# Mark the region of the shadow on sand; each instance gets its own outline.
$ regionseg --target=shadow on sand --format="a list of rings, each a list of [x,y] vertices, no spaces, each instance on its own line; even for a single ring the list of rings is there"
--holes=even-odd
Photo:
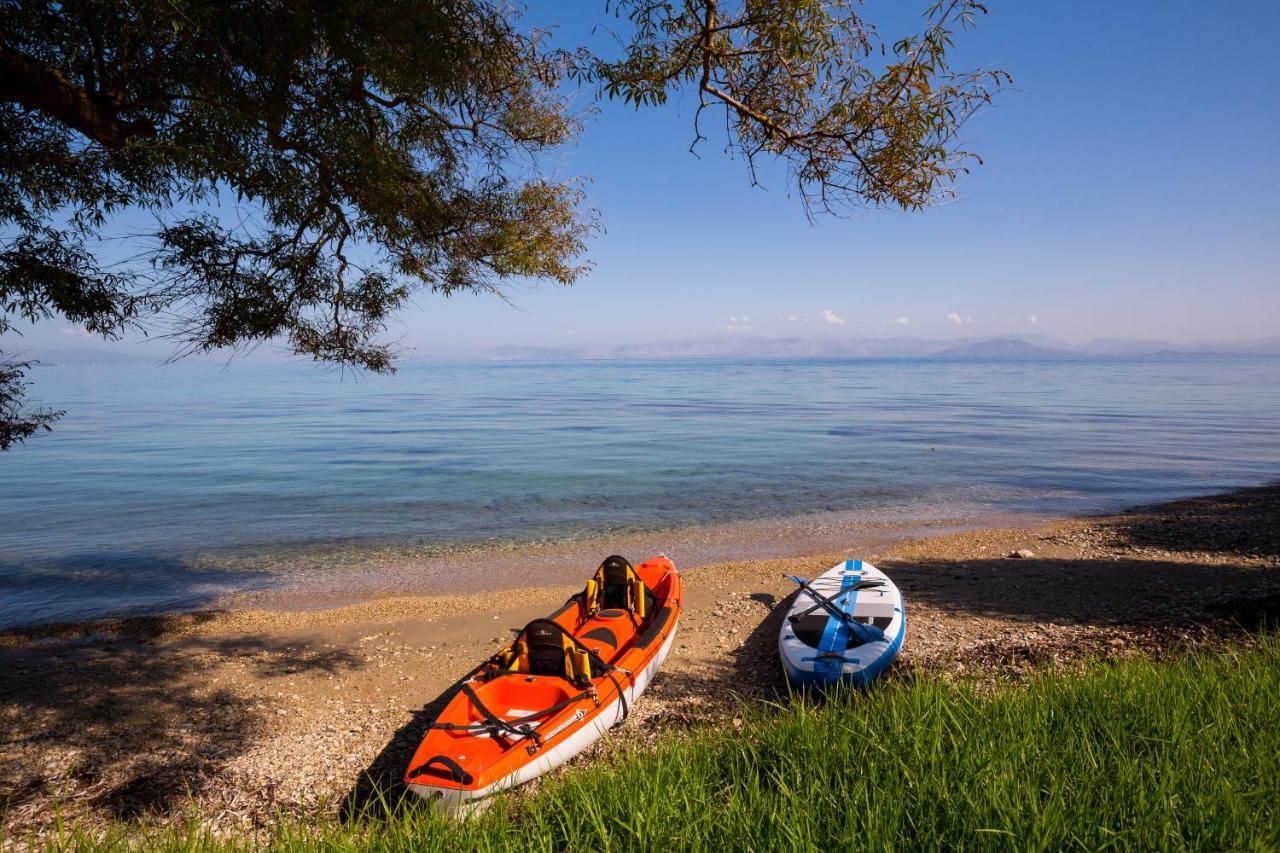
[[[1005,621],[1110,628],[1161,623],[1175,625],[1222,616],[1280,592],[1280,571],[1213,563],[1158,561],[1028,559],[1015,561],[997,560],[968,560],[960,564],[947,561],[928,561],[893,567],[891,573],[907,600],[909,628],[911,604],[928,605],[953,615],[983,617]]]
[[[41,638],[19,641],[11,633],[0,647],[0,721],[4,721],[0,744],[36,760],[0,762],[0,799],[11,825],[38,814],[56,796],[70,815],[87,806],[119,819],[170,814],[213,785],[219,770],[260,738],[268,711],[259,700],[210,681],[209,668],[231,662],[252,680],[311,671],[334,673],[363,665],[360,659],[346,652],[260,638],[226,640],[173,636],[214,618],[212,613],[149,617],[98,623],[99,633],[85,633],[85,627],[45,630]]]
[[[183,560],[147,552],[110,552],[75,553],[58,558],[18,563],[0,560],[0,631],[21,631],[23,626],[103,619],[104,614],[123,619],[150,614],[194,610],[213,606],[218,597],[226,592],[260,589],[274,582],[270,573],[243,568],[197,565]]]
[[[414,800],[404,782],[404,776],[414,752],[431,725],[443,710],[461,690],[461,686],[480,670],[479,664],[456,681],[437,697],[412,714],[410,719],[400,727],[359,776],[343,802],[340,814],[342,821],[351,821],[369,814],[378,814],[403,807],[407,801]]]
[[[1173,551],[1244,557],[1280,557],[1280,485],[1269,485],[1137,509],[1120,517],[1114,528],[1122,540],[1133,546],[1150,547]]]

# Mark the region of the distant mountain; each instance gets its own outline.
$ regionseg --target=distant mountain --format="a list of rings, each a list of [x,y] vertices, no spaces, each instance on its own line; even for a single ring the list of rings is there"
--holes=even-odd
[[[1065,341],[1059,338],[1042,334],[1018,334],[1016,335],[1005,335],[1001,337],[1022,340],[1048,349],[1066,351],[1073,349],[1072,345]]]
[[[503,345],[490,350],[490,359],[501,361],[553,361],[574,360],[591,357],[590,353],[582,348],[535,346]]]
[[[485,350],[406,353],[405,361],[480,360],[520,362],[596,359],[640,360],[717,358],[724,359],[845,359],[868,358],[1046,358],[1070,356],[1127,357],[1206,355],[1251,355],[1280,356],[1280,336],[1224,342],[1201,341],[1177,344],[1158,340],[1115,338],[1101,338],[1075,345],[1047,335],[1033,334],[956,338],[945,340],[906,337],[866,338],[824,336],[768,338],[737,334],[723,334],[714,336],[618,345],[596,343],[567,346],[504,345]],[[127,349],[82,347],[39,348],[7,353],[11,356],[39,362],[42,367],[98,365],[107,366],[157,366],[172,352],[163,347],[131,346]],[[223,360],[224,353],[190,356],[192,361]],[[275,357],[256,353],[255,358]]]
[[[794,337],[772,339],[741,336],[720,336],[711,338],[679,340],[620,346],[611,350],[603,357],[626,359],[703,358],[818,358],[881,357],[909,357],[925,355],[938,348],[936,342],[907,338],[873,339],[802,338]]]
[[[1166,342],[1151,340],[1116,338],[1099,338],[1072,348],[1082,354],[1105,356],[1131,356],[1173,351],[1177,347]]]
[[[945,341],[934,341],[938,345],[935,352],[939,352],[944,349],[966,345],[983,343],[998,340],[1007,340],[1025,342],[1049,350],[1070,351],[1074,349],[1073,345],[1061,339],[1047,335],[1032,333],[1019,333],[994,336],[975,336],[956,338]]]
[[[43,349],[27,353],[19,353],[20,359],[36,361],[40,367],[63,366],[116,365],[155,365],[163,361],[163,356],[159,355],[144,356],[112,350],[87,349]]]
[[[582,358],[647,360],[715,358],[732,359],[770,358],[822,359],[875,358],[921,358],[949,352],[954,356],[970,347],[974,356],[987,352],[990,357],[1023,357],[1067,348],[1068,344],[1046,336],[936,340],[906,337],[880,338],[789,337],[783,338],[767,338],[739,335],[721,335],[709,337],[650,342],[612,347],[583,348],[522,346],[501,346],[490,351],[490,357],[496,360],[562,360]]]
[[[1178,344],[1155,340],[1114,338],[1099,338],[1073,348],[1085,354],[1108,356],[1138,356],[1156,354],[1235,354],[1280,355],[1280,337],[1224,342],[1202,341]]]
[[[852,339],[843,342],[846,355],[857,357],[880,357],[884,358],[923,357],[956,342],[903,337],[887,338]]]
[[[1204,347],[1203,351],[1210,351],[1233,354],[1280,355],[1280,337],[1269,338],[1230,342],[1219,344],[1199,344],[1195,346]]]
[[[1227,343],[1204,342],[1180,344],[1149,340],[1107,338],[1076,345],[1045,335],[1016,335],[938,340],[902,337],[888,338],[785,337],[767,338],[739,335],[722,335],[709,337],[650,342],[609,347],[500,346],[490,351],[489,358],[504,361],[554,361],[580,359],[687,359],[710,358],[737,359],[766,358],[985,358],[1126,357],[1201,354],[1280,354],[1280,337]]]
[[[1076,354],[1069,351],[1049,348],[1037,345],[1024,340],[1012,338],[995,338],[951,347],[932,354],[934,358],[1003,358],[1012,359],[1069,357]]]

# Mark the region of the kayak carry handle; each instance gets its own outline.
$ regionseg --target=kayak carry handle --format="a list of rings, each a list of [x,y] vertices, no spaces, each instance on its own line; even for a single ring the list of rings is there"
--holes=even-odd
[[[411,779],[426,773],[433,765],[439,765],[445,768],[449,773],[451,778],[455,781],[465,785],[470,785],[473,781],[473,776],[465,771],[456,761],[444,755],[437,755],[427,760],[408,774]]]

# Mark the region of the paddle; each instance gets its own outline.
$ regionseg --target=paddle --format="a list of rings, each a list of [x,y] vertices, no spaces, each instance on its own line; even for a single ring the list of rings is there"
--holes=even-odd
[[[880,580],[872,579],[862,581],[853,589],[857,591],[868,589],[883,587],[886,582]],[[822,603],[817,603],[798,614],[788,617],[793,621],[799,618],[806,616],[823,607]]]
[[[843,622],[859,639],[862,644],[885,639],[883,630],[874,626],[865,625],[856,621],[851,614],[841,610],[832,600],[812,588],[807,579],[793,575],[786,575],[787,578],[798,585],[800,589],[831,615]]]

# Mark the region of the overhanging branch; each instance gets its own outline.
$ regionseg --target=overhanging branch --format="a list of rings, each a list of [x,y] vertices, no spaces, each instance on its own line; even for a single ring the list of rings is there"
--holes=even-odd
[[[155,128],[148,121],[124,121],[119,115],[119,104],[105,95],[89,91],[71,81],[59,71],[19,51],[0,45],[0,100],[14,102],[54,118],[108,148],[120,148],[131,138],[155,136]]]

